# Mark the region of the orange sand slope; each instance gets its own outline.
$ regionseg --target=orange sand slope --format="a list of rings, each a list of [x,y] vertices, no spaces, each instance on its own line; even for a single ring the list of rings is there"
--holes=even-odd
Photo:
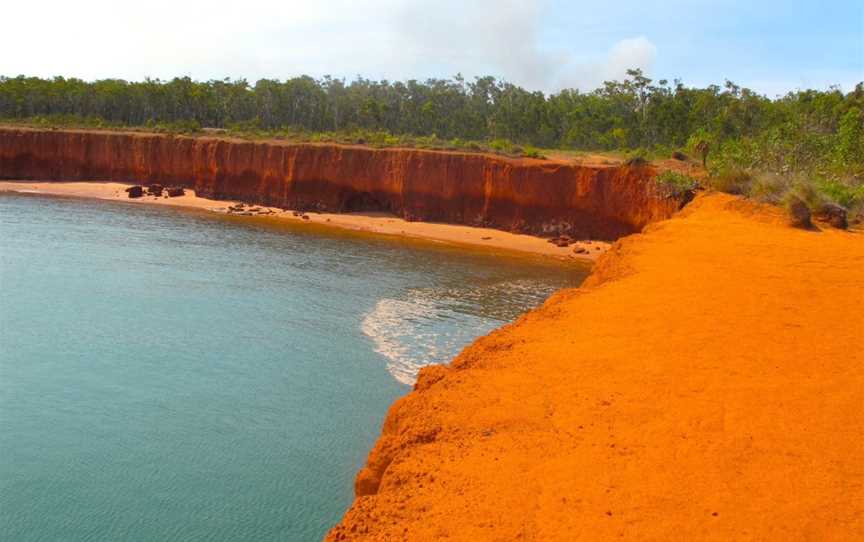
[[[584,288],[560,292],[538,310],[474,343],[448,366],[424,370],[415,391],[393,405],[384,424],[383,433],[357,480],[358,498],[329,539],[590,540],[636,539],[645,540],[864,540],[864,233],[796,230],[785,226],[779,211],[717,194],[700,197],[677,217],[648,227],[645,233],[623,239],[602,259]]]

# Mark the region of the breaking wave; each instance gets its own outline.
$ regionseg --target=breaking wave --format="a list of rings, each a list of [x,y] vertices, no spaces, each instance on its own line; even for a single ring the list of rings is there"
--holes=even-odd
[[[361,326],[363,333],[374,342],[375,351],[387,358],[387,369],[396,380],[412,386],[420,369],[425,365],[448,362],[476,338],[489,332],[514,319],[521,313],[541,303],[552,291],[531,280],[507,282],[473,288],[435,288],[410,290],[403,299],[383,298],[364,317]]]

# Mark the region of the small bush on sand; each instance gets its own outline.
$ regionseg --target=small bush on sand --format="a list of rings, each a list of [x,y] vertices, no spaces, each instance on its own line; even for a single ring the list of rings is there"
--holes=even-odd
[[[662,172],[655,177],[655,181],[664,193],[669,196],[676,197],[681,197],[694,191],[698,186],[698,181],[690,176],[671,170],[667,170]]]
[[[523,156],[530,158],[540,159],[544,159],[545,157],[540,151],[540,150],[535,147],[529,145],[524,148],[523,152]]]
[[[835,179],[833,180],[823,180],[818,183],[818,189],[826,196],[839,205],[848,209],[854,209],[864,205],[864,182],[856,182],[851,179],[839,180]]]
[[[649,153],[643,148],[638,148],[629,152],[626,157],[625,161],[625,165],[638,167],[643,166],[648,164],[649,160]]]
[[[791,182],[788,177],[772,173],[763,173],[755,175],[749,186],[747,196],[762,202],[777,205],[781,203],[785,195],[791,189]]]
[[[711,188],[723,192],[739,195],[748,195],[753,181],[753,175],[746,171],[741,169],[728,169],[715,174],[710,177],[708,183]]]
[[[812,212],[817,213],[830,201],[819,191],[814,183],[804,179],[796,179],[792,185],[788,193],[790,197],[800,199],[808,208]]]
[[[505,153],[510,153],[513,146],[509,140],[500,138],[499,139],[495,139],[489,142],[489,148],[496,152]]]
[[[765,172],[753,174],[743,170],[727,170],[709,177],[708,184],[714,189],[751,198],[763,202],[782,206],[786,208],[794,224],[803,227],[810,227],[810,214],[838,228],[846,228],[848,215],[850,223],[858,223],[864,213],[864,182],[851,178],[841,180],[819,178],[801,173],[793,174],[782,174]],[[804,217],[801,205],[806,207],[808,216]]]

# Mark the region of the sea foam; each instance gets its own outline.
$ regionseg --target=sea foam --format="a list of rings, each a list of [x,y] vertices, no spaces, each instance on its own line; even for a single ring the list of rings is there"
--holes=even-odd
[[[410,290],[403,299],[385,298],[378,301],[374,308],[364,316],[361,326],[363,333],[373,341],[375,351],[387,359],[387,369],[396,380],[407,385],[413,385],[422,366],[437,363],[447,363],[475,338],[485,334],[513,319],[526,307],[541,302],[547,292],[534,281],[506,281],[474,288],[431,288]],[[490,319],[490,313],[498,316]]]

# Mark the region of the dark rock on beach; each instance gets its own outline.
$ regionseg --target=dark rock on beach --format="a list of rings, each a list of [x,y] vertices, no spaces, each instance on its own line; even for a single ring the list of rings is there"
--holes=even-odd
[[[548,242],[553,244],[559,247],[567,247],[576,242],[576,240],[567,235],[559,235],[561,236],[554,237],[548,240]]]
[[[141,198],[144,194],[144,190],[142,186],[138,185],[129,187],[125,190],[128,194],[128,198]]]

